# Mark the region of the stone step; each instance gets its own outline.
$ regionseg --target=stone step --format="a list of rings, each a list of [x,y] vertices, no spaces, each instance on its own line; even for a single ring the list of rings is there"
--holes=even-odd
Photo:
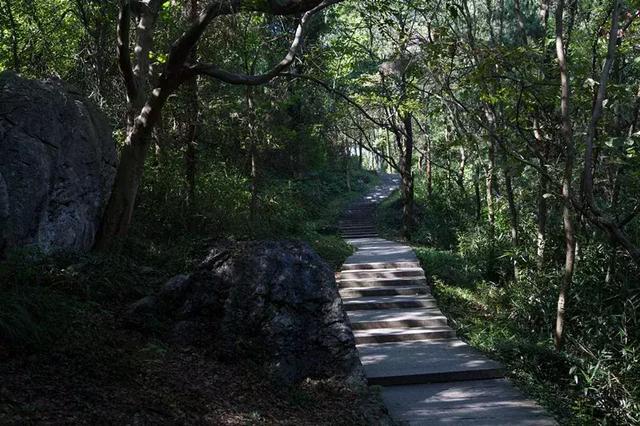
[[[375,237],[379,234],[372,232],[367,233],[363,232],[361,233],[341,233],[341,236],[345,239],[364,238],[368,238]]]
[[[446,318],[438,308],[424,309],[391,309],[351,311],[348,314],[353,330],[361,330],[379,328],[410,327],[435,326],[447,326],[448,322]]]
[[[449,327],[435,326],[422,326],[424,327],[408,328],[403,327],[397,328],[385,328],[358,330],[353,332],[357,344],[386,343],[393,342],[416,341],[440,339],[449,339],[455,337],[455,331]]]
[[[362,229],[350,230],[346,230],[342,229],[344,230],[340,230],[340,232],[343,236],[347,237],[353,235],[365,235],[373,237],[379,236],[376,230],[374,229]]]
[[[338,277],[336,280],[340,288],[350,288],[373,287],[391,287],[398,286],[402,287],[411,286],[427,286],[428,284],[426,278],[420,277],[415,278],[411,277],[387,278],[379,279],[342,279]]]
[[[340,279],[373,279],[409,277],[414,278],[422,278],[426,277],[422,268],[398,268],[396,269],[362,270],[349,270],[340,272]]]
[[[408,295],[414,295],[429,294],[429,289],[424,286],[412,286],[410,287],[371,287],[349,288],[339,289],[340,295],[344,298],[379,296]]]
[[[346,263],[342,265],[341,269],[342,271],[361,270],[382,269],[405,268],[420,268],[420,262],[370,262],[368,263]]]
[[[348,298],[343,299],[343,303],[345,310],[350,311],[362,310],[385,309],[418,308],[433,308],[437,307],[435,301],[431,296],[424,295],[422,296],[386,296],[370,297]]]
[[[391,250],[412,250],[409,246],[404,245],[393,242],[380,242],[378,237],[373,237],[364,241],[360,241],[357,247],[359,252],[358,254],[363,254],[363,253],[379,251],[380,252],[387,252]]]
[[[400,249],[395,248],[387,250],[377,250],[364,252],[360,250],[350,257],[350,261],[355,263],[378,262],[416,262],[417,258],[411,249]],[[349,240],[347,241],[357,247],[361,240]]]
[[[343,238],[348,244],[357,246],[358,243],[364,242],[368,239],[372,238],[372,236],[371,235],[367,236],[368,235],[359,235],[361,236],[355,235],[357,236],[342,236]]]
[[[368,203],[370,204],[357,205],[353,205],[347,208],[346,212],[369,212],[373,211],[377,208],[377,204]]]
[[[362,229],[360,230],[341,230],[339,231],[342,236],[346,238],[348,238],[351,236],[361,236],[363,235],[369,237],[375,237],[379,235],[375,229]]]
[[[348,219],[344,219],[340,221],[339,220],[338,226],[340,227],[355,226],[375,226],[375,224],[373,220],[369,219],[354,219],[346,220]]]
[[[392,417],[404,425],[423,425],[524,426],[552,426],[557,424],[543,409],[534,402],[526,398],[505,379],[489,379],[457,382],[385,387],[382,391],[382,398]]]
[[[374,268],[361,268],[363,269],[351,268],[346,270],[342,270],[341,272],[347,274],[367,273],[386,272],[423,272],[423,269],[418,265],[414,262],[413,266],[403,267],[381,268],[382,267]]]
[[[504,377],[503,367],[498,363],[485,357],[463,342],[457,339],[417,340],[416,341],[358,345],[358,349],[369,384],[387,386],[432,383],[469,380],[491,379]]]

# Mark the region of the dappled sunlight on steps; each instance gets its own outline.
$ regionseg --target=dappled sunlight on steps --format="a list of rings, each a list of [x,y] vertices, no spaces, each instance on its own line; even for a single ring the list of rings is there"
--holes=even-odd
[[[500,364],[487,358],[457,338],[431,294],[425,274],[410,246],[380,238],[375,228],[374,215],[377,205],[392,193],[399,183],[399,178],[392,175],[385,175],[382,184],[369,195],[354,203],[345,211],[339,225],[343,238],[357,250],[347,259],[336,277],[345,308],[352,324],[361,360],[370,384],[384,386],[382,396],[393,417],[404,424],[421,425],[431,424],[552,425],[557,424],[535,402],[528,400],[503,377],[503,369]]]

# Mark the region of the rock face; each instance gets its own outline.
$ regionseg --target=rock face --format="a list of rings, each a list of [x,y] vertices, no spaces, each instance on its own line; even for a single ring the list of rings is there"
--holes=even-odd
[[[104,205],[108,199],[115,174],[117,158],[115,146],[107,120],[91,103],[59,80],[54,79],[41,81],[26,80],[13,73],[0,73],[0,257],[6,249],[16,246],[35,245],[46,252],[59,249],[64,250],[84,251],[92,246]]]
[[[364,375],[355,346],[355,341],[337,289],[333,271],[305,242],[275,242],[250,242],[223,245],[212,249],[208,257],[192,274],[177,276],[170,280],[158,294],[144,298],[132,306],[127,314],[128,321],[139,324],[155,320],[169,322],[173,339],[183,344],[213,344],[229,357],[242,357],[260,362],[277,378],[291,384],[307,378],[342,378],[353,384],[364,384]]]

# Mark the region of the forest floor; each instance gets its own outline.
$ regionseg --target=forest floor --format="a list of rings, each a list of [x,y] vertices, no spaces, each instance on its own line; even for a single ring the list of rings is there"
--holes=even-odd
[[[64,344],[45,354],[33,355],[23,359],[4,360],[0,367],[0,424],[200,424],[223,425],[272,424],[310,425],[331,424],[367,424],[368,409],[376,410],[376,402],[371,395],[356,392],[332,381],[310,381],[287,388],[280,388],[270,382],[257,367],[247,363],[232,363],[217,359],[215,354],[195,349],[179,350],[109,326],[111,318],[103,318],[101,323],[112,330],[96,330],[95,340],[79,347],[70,347]]]
[[[182,349],[162,340],[159,333],[141,334],[124,327],[121,318],[128,305],[159,288],[172,275],[189,271],[206,253],[208,241],[187,235],[162,242],[141,238],[139,233],[118,253],[103,254],[44,256],[32,253],[17,253],[0,264],[0,424],[200,424],[223,425],[272,424],[308,425],[336,424],[347,425],[370,424],[382,406],[376,391],[356,391],[334,381],[308,381],[287,388],[273,382],[250,360],[232,360],[221,358],[215,347]],[[364,183],[350,193],[344,191],[326,206],[313,223],[304,223],[304,234],[276,236],[272,238],[299,238],[309,241],[329,263],[336,268],[352,251],[330,227],[348,201],[368,189],[369,184]]]

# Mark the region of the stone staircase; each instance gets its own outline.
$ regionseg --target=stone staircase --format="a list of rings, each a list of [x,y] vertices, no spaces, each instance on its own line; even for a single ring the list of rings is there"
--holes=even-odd
[[[383,183],[362,200],[354,203],[345,212],[339,224],[343,238],[357,249],[355,254],[349,257],[336,276],[343,302],[351,322],[360,356],[369,384],[384,386],[382,394],[392,416],[403,424],[458,424],[551,425],[556,424],[539,406],[525,398],[504,379],[502,365],[481,355],[458,338],[432,296],[424,272],[410,246],[379,238],[375,228],[374,215],[377,205],[398,186],[398,178],[392,175],[383,177]]]

